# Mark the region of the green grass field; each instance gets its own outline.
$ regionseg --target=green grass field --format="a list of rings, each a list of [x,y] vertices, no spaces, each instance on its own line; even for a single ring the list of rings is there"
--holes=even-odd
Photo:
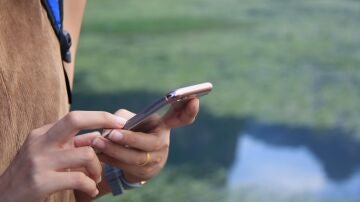
[[[75,97],[84,93],[98,95],[92,102],[101,102],[101,95],[114,95],[132,91],[156,93],[162,94],[172,88],[198,82],[207,81],[213,82],[215,88],[212,94],[202,99],[202,106],[214,116],[219,118],[226,117],[253,118],[270,122],[317,128],[327,128],[338,127],[348,131],[351,136],[360,139],[360,1],[354,0],[186,0],[179,1],[165,0],[142,1],[138,0],[89,1],[78,52],[75,87]],[[136,111],[132,104],[118,100],[112,100],[112,105],[117,102],[119,108],[129,108]],[[195,183],[202,183],[194,179],[193,187],[201,187],[208,193],[215,187]],[[130,194],[124,197],[124,201],[143,201],[138,196]],[[195,197],[179,196],[179,201],[202,201]],[[156,183],[164,182],[169,173],[165,173]],[[182,180],[174,180],[175,184],[182,186]],[[149,201],[167,201],[161,197]],[[183,193],[168,190],[167,194]],[[147,191],[141,192],[146,195]]]
[[[217,115],[254,116],[258,118],[278,122],[287,122],[322,127],[339,126],[360,131],[359,119],[360,115],[360,71],[358,67],[360,62],[360,5],[358,1],[340,1],[334,0],[326,1],[242,0],[244,1],[228,0],[219,1],[211,0],[187,0],[183,1],[155,0],[150,2],[138,1],[122,1],[108,0],[104,2],[89,1],[77,61],[77,81],[75,91],[118,92],[126,90],[137,90],[154,91],[162,93],[172,88],[192,83],[207,81],[213,82],[215,87],[213,94],[202,102]]]

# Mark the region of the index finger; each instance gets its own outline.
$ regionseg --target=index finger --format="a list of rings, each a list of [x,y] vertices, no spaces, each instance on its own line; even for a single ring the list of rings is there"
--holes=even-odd
[[[112,128],[122,128],[126,120],[120,117],[107,112],[97,111],[72,111],[66,115],[53,126],[47,133],[49,142],[54,143],[62,144],[66,142],[69,138],[75,136],[80,130],[89,129]]]

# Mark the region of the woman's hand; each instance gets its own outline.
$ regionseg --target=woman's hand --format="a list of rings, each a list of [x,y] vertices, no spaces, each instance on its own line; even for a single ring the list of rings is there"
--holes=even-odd
[[[102,169],[101,165],[93,149],[89,146],[83,145],[79,148],[74,141],[74,136],[81,130],[86,129],[109,128],[122,128],[124,123],[122,119],[109,113],[103,112],[95,112],[75,111],[68,114],[63,118],[54,124],[46,125],[31,132],[11,164],[0,178],[0,201],[25,201],[29,202],[36,201],[41,201],[52,193],[63,190],[73,189],[82,191],[93,197],[99,193],[96,184],[100,182]],[[78,168],[86,171],[80,172]]]
[[[164,166],[166,162],[168,155],[170,140],[170,129],[180,126],[192,123],[197,115],[199,107],[199,100],[195,98],[190,100],[185,104],[180,107],[173,107],[160,122],[156,121],[158,124],[151,126],[140,132],[136,132],[125,130],[113,130],[107,139],[102,137],[95,138],[92,143],[95,148],[103,153],[99,155],[101,160],[108,164],[122,169],[124,173],[126,180],[131,183],[135,182],[139,182],[150,179],[159,173]],[[115,114],[126,119],[131,118],[134,114],[125,110],[118,110]]]

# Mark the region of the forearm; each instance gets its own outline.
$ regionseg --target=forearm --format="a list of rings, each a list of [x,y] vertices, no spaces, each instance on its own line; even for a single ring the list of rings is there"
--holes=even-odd
[[[72,46],[70,50],[71,52],[71,56],[72,60],[71,63],[65,63],[65,68],[67,72],[71,85],[72,87],[73,83],[74,73],[75,64],[76,52],[78,44],[83,16],[86,4],[86,0],[65,0],[64,3],[64,30],[68,31],[70,34],[72,38]]]
[[[9,188],[9,184],[7,179],[5,175],[6,174],[2,174],[0,177],[0,193],[4,193],[2,194],[0,194],[0,201],[9,201],[9,199],[12,194],[13,193],[7,193],[10,192],[6,189]]]

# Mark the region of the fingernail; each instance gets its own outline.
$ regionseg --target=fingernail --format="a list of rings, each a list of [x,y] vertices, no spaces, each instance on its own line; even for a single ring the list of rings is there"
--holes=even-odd
[[[97,189],[92,196],[92,197],[96,197],[99,193],[99,190]]]
[[[98,184],[102,181],[102,177],[100,176],[96,182]]]
[[[106,146],[105,142],[99,138],[95,138],[92,143],[93,146],[99,149],[104,149]]]
[[[109,136],[109,139],[116,142],[122,140],[123,138],[123,134],[119,131],[114,130],[114,131],[111,132]]]
[[[122,126],[124,126],[127,120],[119,116],[116,116],[115,114],[115,119],[118,123],[119,124]]]
[[[112,130],[113,129],[104,129],[101,135],[101,136],[106,137],[107,137]]]

